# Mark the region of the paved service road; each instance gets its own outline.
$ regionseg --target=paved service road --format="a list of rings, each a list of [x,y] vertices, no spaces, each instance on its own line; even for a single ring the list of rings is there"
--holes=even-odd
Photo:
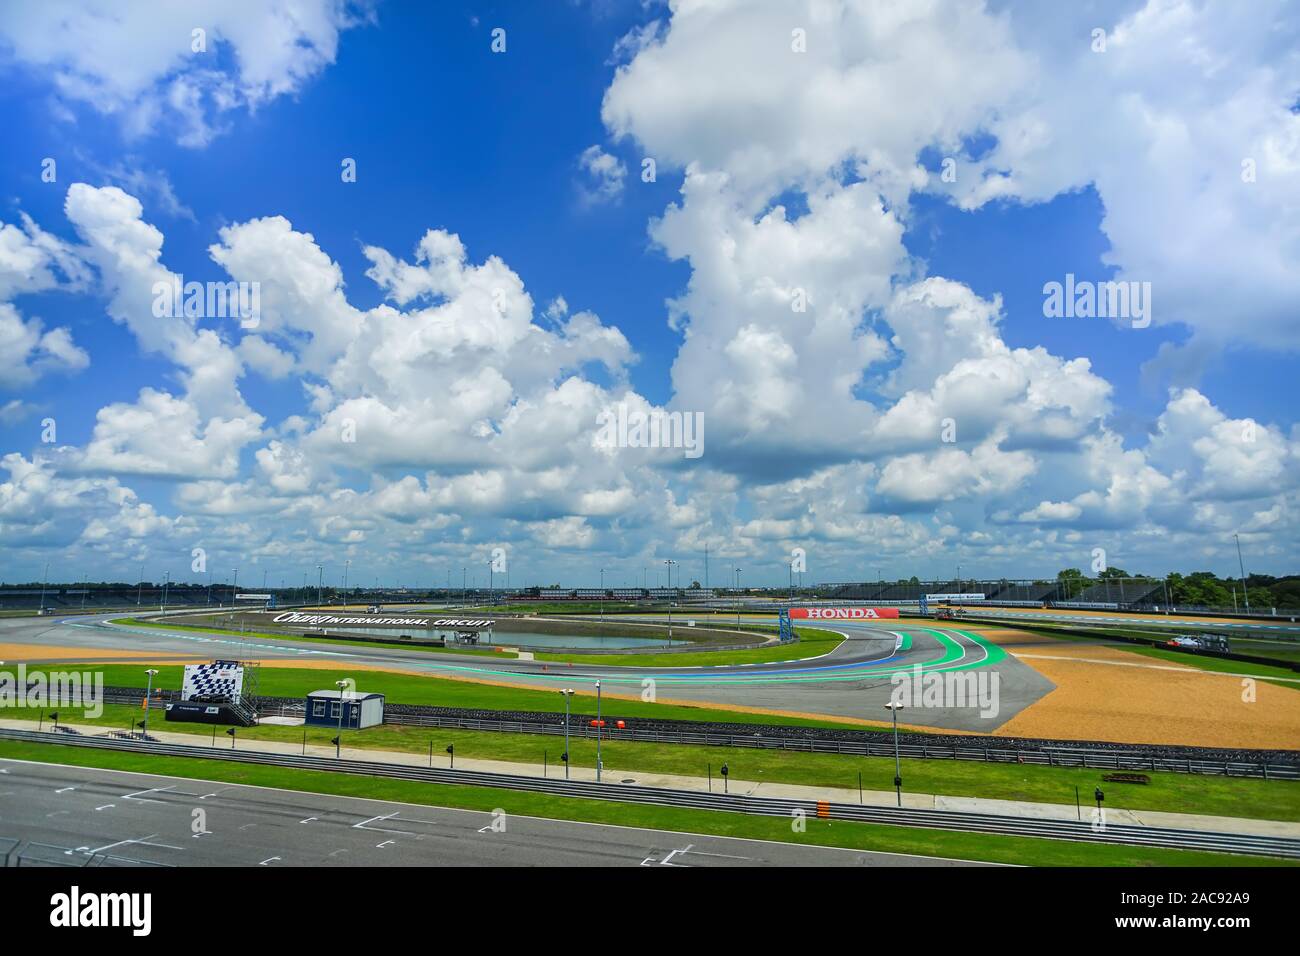
[[[33,858],[87,861],[96,854],[120,865],[153,863],[174,866],[460,866],[483,865],[538,866],[965,866],[961,861],[559,821],[511,815],[496,819],[491,813],[260,788],[209,781],[0,759],[0,854],[13,839],[38,844],[24,849]]]

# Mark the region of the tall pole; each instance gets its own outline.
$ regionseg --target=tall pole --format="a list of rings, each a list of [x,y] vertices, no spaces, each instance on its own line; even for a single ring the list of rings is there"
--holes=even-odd
[[[336,738],[336,759],[340,758],[341,750],[341,735],[344,711],[343,696],[344,689],[347,685],[347,681],[336,681],[336,685],[339,689],[339,715],[338,732]]]
[[[897,799],[897,806],[901,808],[901,773],[899,757],[899,747],[897,717],[897,711],[902,705],[891,702],[885,705],[891,710],[893,718],[893,727],[896,771],[895,778],[895,783]]]
[[[322,602],[323,570],[323,565],[318,564],[318,584],[317,605],[319,606]]]
[[[598,700],[597,713],[597,783],[601,782],[602,767],[601,750],[601,738],[602,734],[601,713],[601,682],[597,679],[596,686]]]
[[[143,731],[144,737],[147,738],[149,713],[152,687],[152,678],[159,672],[155,669],[147,669],[146,672],[148,678],[144,712]]]
[[[1250,607],[1243,562],[1239,538],[1239,534],[1234,533],[1239,559],[1239,566],[1243,587],[1243,592],[1246,614],[1250,614]]]
[[[345,561],[345,566],[343,578],[344,604],[348,603],[348,593],[347,588],[348,570],[350,566],[350,558]]]
[[[137,597],[137,606],[141,606],[142,594],[142,589],[144,569],[144,565],[142,563],[139,579]]]
[[[45,600],[48,577],[48,570],[49,564],[47,560],[44,569],[41,595],[40,608],[41,612],[43,613],[45,609]]]
[[[670,646],[671,644],[673,623],[672,618],[673,594],[669,598],[668,621],[668,640]],[[672,566],[675,562],[670,558],[665,561],[668,570],[669,584],[669,588],[671,591],[671,580]]]
[[[232,571],[232,609],[236,608],[237,580],[238,568],[234,568]]]
[[[738,628],[740,624],[740,597],[739,593],[740,587],[740,579],[741,569],[737,568],[735,571],[736,576],[737,598],[737,606],[736,604],[737,615],[736,622]]]
[[[607,570],[602,568],[600,571],[600,594],[599,598],[600,614],[600,620],[603,625],[604,621],[603,602],[605,594],[604,588],[603,577]]]
[[[162,599],[160,609],[160,613],[165,613],[167,594],[169,586],[170,576],[170,571],[165,572],[165,581],[162,595]]]
[[[564,689],[561,692],[565,700],[565,724],[564,722],[565,736],[564,761],[565,765],[565,778],[569,780],[569,766],[571,762],[570,755],[569,733],[570,713],[570,697],[574,694],[574,690],[570,689]]]

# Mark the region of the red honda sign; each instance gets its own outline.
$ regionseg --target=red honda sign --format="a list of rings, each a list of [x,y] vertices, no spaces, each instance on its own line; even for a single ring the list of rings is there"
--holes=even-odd
[[[792,619],[848,620],[899,619],[899,610],[895,608],[849,607],[812,607],[808,608],[791,608],[789,614]]]

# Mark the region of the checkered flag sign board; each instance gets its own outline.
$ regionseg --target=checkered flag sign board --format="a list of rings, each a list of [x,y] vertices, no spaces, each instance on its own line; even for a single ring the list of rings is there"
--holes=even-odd
[[[197,696],[208,697],[219,697],[238,702],[242,693],[243,666],[237,662],[225,661],[215,661],[210,663],[185,665],[181,695],[184,702]]]

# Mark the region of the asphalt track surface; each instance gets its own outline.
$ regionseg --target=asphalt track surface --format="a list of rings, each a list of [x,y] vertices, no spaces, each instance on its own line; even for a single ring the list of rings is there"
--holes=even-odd
[[[254,659],[268,661],[294,659],[390,666],[427,673],[553,689],[570,686],[591,690],[596,682],[615,695],[645,697],[651,690],[657,700],[750,707],[798,713],[885,720],[897,674],[905,674],[919,697],[924,681],[946,680],[968,671],[983,687],[983,703],[972,692],[961,705],[915,707],[907,711],[903,723],[939,728],[990,732],[1054,688],[1054,684],[974,632],[906,621],[838,622],[827,626],[847,638],[832,652],[809,659],[759,664],[657,668],[562,664],[437,653],[403,648],[293,641],[267,637],[247,638],[106,623],[118,614],[63,618],[17,618],[0,620],[0,644],[33,644],[29,661],[41,660],[40,647],[87,648],[86,661],[95,661],[94,651],[149,651],[166,660]],[[358,672],[358,690],[365,690],[365,672]]]
[[[683,867],[828,866],[964,866],[963,861],[583,823],[273,789],[193,779],[0,759],[0,853],[8,841],[21,840],[26,860],[117,865],[213,866],[660,866]]]

